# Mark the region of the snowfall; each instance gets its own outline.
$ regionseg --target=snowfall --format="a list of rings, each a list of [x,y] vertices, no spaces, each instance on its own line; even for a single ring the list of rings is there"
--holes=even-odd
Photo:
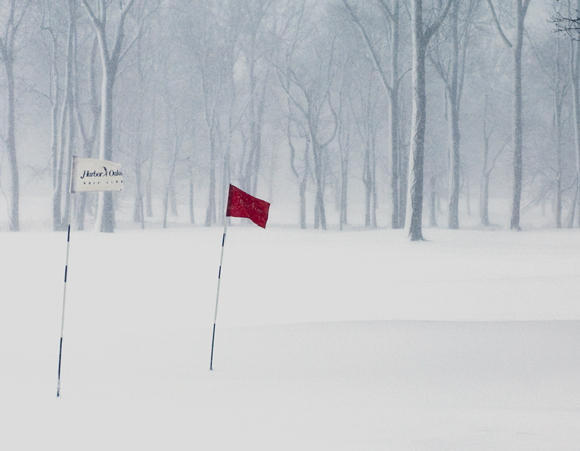
[[[277,220],[275,204],[266,230],[233,219],[225,242],[212,372],[209,367],[223,228],[179,225],[132,230],[120,227],[113,235],[72,230],[66,292],[60,397],[56,398],[67,234],[29,228],[18,233],[0,232],[0,450],[193,450],[197,449],[310,450],[578,450],[580,445],[580,229],[525,228],[519,233],[498,226],[489,231],[474,227],[453,231],[440,228],[424,228],[425,242],[409,242],[404,230],[351,228],[346,231],[301,230]]]

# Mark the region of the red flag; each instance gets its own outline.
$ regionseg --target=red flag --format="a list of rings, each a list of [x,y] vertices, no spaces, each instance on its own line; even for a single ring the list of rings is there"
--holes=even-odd
[[[230,184],[229,189],[228,202],[226,216],[233,217],[248,218],[260,227],[265,228],[267,223],[270,204],[267,202],[259,199],[248,194],[236,187]]]

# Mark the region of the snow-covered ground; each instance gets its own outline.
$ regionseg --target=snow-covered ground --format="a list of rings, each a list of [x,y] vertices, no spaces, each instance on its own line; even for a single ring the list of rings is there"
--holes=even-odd
[[[578,450],[580,437],[580,230],[493,231],[428,229],[428,242],[409,243],[403,231],[321,231],[233,225],[229,228],[224,257],[213,372],[208,371],[222,229],[201,227],[138,231],[120,230],[113,235],[73,231],[71,239],[60,399],[56,391],[66,238],[65,233],[30,231],[0,234],[0,450],[133,450],[251,449],[260,450]]]

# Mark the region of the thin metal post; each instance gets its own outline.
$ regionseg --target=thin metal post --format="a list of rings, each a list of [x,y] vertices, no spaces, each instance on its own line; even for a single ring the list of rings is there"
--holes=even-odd
[[[68,265],[70,242],[70,223],[68,224],[67,241],[67,245],[65,266],[64,279],[63,299],[62,310],[60,341],[59,353],[58,372],[57,397],[61,396],[60,395],[61,369],[62,353],[63,337],[65,316],[66,294],[67,283]]]
[[[224,229],[222,241],[222,245],[218,278],[217,288],[215,309],[213,329],[212,338],[211,355],[210,362],[210,370],[213,370],[213,357],[215,337],[215,333],[217,318],[219,297],[221,277],[221,273],[225,243],[228,221],[227,215],[224,219]]]
[[[66,298],[67,288],[68,265],[69,257],[70,242],[71,222],[73,202],[73,198],[72,183],[74,163],[75,155],[71,159],[69,187],[70,196],[68,213],[67,244],[64,277],[63,298],[62,309],[61,328],[59,350],[58,374],[57,391],[57,397],[60,397],[61,374],[62,351],[65,315]]]

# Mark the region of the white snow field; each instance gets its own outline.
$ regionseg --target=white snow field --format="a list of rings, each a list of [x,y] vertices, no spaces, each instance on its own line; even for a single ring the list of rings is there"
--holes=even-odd
[[[578,450],[580,446],[580,230],[493,231],[428,229],[425,242],[409,243],[404,231],[308,231],[273,226],[265,230],[233,224],[229,229],[225,247],[213,369],[208,371],[222,229],[197,227],[137,231],[120,230],[113,234],[72,231],[71,238],[62,364],[61,398],[56,398],[58,354],[61,320],[66,233],[32,231],[0,234],[0,450],[7,450],[321,450]]]

